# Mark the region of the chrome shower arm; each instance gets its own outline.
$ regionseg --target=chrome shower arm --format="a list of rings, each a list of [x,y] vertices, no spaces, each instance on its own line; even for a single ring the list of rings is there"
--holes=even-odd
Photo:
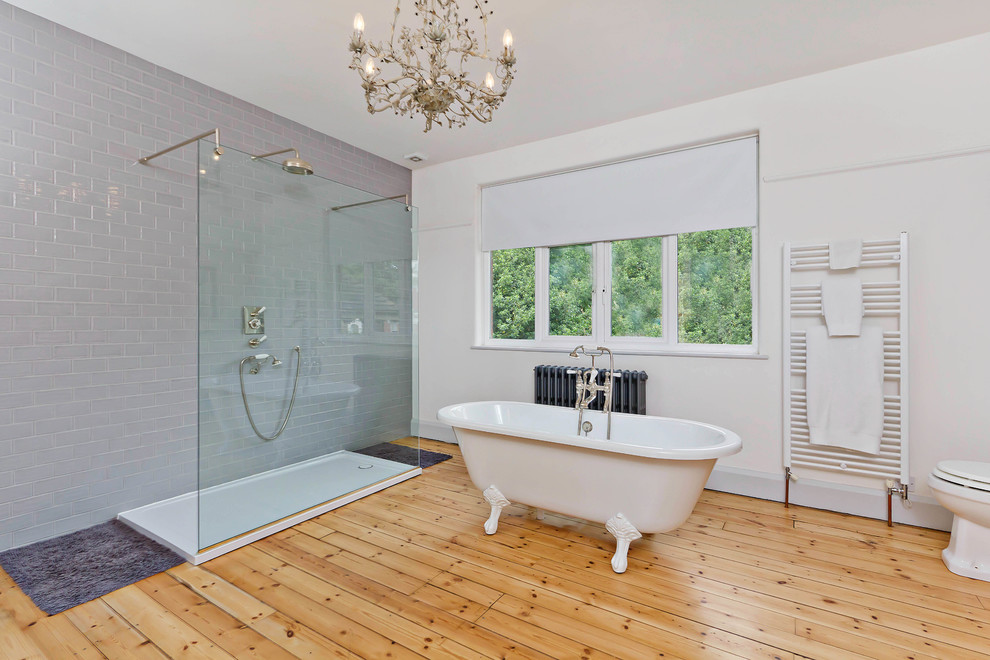
[[[344,209],[362,206],[377,203],[382,201],[403,199],[408,211],[409,199],[408,194],[402,194],[387,197],[383,197],[366,201],[331,207],[328,211],[339,211]]]
[[[148,156],[138,159],[137,163],[145,164],[149,161],[160,156],[209,136],[213,135],[215,139],[215,147],[214,151],[215,155],[219,156],[223,154],[223,150],[220,145],[219,136],[219,128],[216,128],[191,138]]]
[[[287,148],[262,154],[255,155],[251,155],[251,159],[255,160],[292,151],[297,159],[300,157],[297,149],[291,147]]]

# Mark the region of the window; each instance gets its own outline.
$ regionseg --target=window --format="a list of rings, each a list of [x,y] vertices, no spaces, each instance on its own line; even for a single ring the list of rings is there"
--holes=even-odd
[[[593,289],[592,246],[588,244],[548,248],[548,266],[549,272],[547,301],[549,320],[549,336],[586,336],[592,334],[592,307]]]
[[[661,237],[655,237],[611,242],[611,335],[615,337],[662,337],[663,328],[662,251],[663,242]]]
[[[678,342],[689,344],[707,344],[744,345],[753,344],[751,275],[752,265],[752,231],[747,227],[684,234],[677,237],[678,293]]]
[[[485,322],[478,337],[486,346],[557,350],[580,343],[593,343],[631,352],[656,352],[754,354],[756,350],[754,315],[754,239],[758,222],[758,136],[750,135],[623,161],[484,186],[481,190],[481,248],[488,277],[484,284]]]
[[[742,227],[663,236],[550,247],[505,249],[485,253],[490,257],[489,308],[490,328],[487,345],[541,348],[570,347],[575,339],[631,351],[726,353],[754,353],[753,307],[754,295],[752,284],[754,228]]]
[[[490,292],[490,308],[491,318],[490,335],[493,339],[535,339],[535,248],[517,248],[490,252],[491,266],[489,273],[491,283]]]

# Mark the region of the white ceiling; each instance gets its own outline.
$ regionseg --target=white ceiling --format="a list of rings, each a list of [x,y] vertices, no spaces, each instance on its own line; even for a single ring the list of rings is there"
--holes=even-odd
[[[506,99],[490,124],[423,132],[424,120],[368,114],[357,74],[347,68],[351,57],[347,49],[354,12],[363,12],[368,40],[386,40],[394,4],[388,0],[11,0],[13,4],[388,159],[413,167],[403,156],[415,151],[428,155],[426,165],[559,135],[769,84],[990,31],[990,3],[986,0],[529,0],[488,0],[495,12],[490,22],[490,40],[497,45],[506,26],[515,36],[518,73]],[[411,0],[403,0],[400,22],[412,16]]]

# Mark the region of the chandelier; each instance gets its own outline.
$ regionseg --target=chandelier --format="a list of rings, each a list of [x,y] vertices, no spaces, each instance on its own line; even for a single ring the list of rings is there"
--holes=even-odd
[[[389,42],[370,43],[364,40],[364,20],[360,13],[356,14],[349,49],[352,53],[350,68],[359,71],[370,114],[391,109],[397,115],[422,114],[426,119],[425,133],[434,125],[465,126],[469,117],[484,123],[490,122],[512,83],[515,62],[512,36],[509,30],[504,31],[502,51],[496,56],[489,53],[487,23],[493,12],[484,8],[488,0],[473,0],[482,25],[483,42],[479,43],[474,31],[468,27],[468,18],[460,19],[456,0],[415,0],[413,4],[415,16],[422,20],[422,26],[415,30],[402,25],[396,35],[401,0],[396,3]],[[478,73],[485,71],[483,82],[477,83],[468,76]],[[391,71],[387,76],[382,69]]]

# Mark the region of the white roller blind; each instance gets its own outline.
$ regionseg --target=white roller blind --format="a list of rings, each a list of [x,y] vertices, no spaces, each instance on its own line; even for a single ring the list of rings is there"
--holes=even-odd
[[[482,247],[484,251],[521,247],[561,245],[636,238],[756,225],[758,210],[758,171],[757,140],[756,136],[576,171],[487,187],[482,190]]]

